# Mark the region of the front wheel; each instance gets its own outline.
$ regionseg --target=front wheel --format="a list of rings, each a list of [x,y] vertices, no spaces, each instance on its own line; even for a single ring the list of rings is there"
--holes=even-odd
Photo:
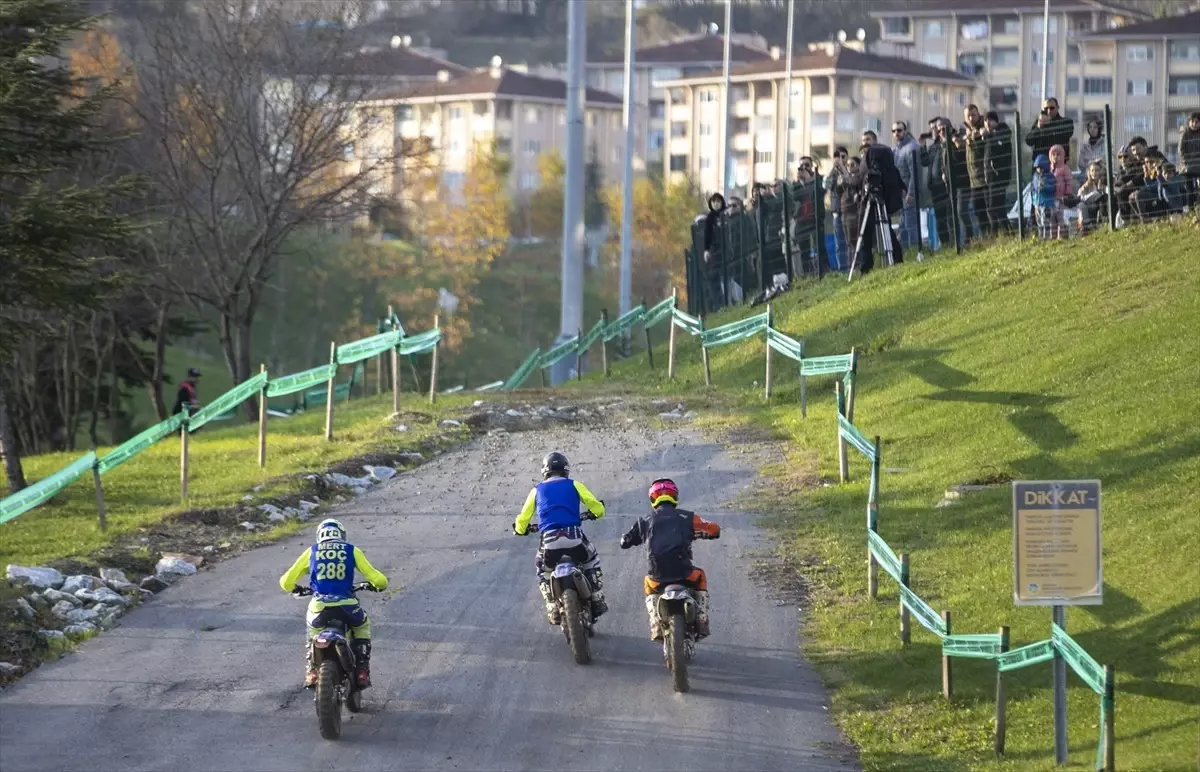
[[[671,617],[668,635],[668,662],[672,675],[674,692],[685,693],[690,690],[687,669],[686,638],[686,622],[683,613],[676,613]]]
[[[590,652],[587,634],[582,621],[580,600],[576,590],[567,588],[563,593],[564,608],[563,619],[564,627],[567,633],[568,640],[575,662],[582,665],[590,663]]]
[[[328,740],[339,740],[341,733],[341,706],[338,693],[342,674],[338,661],[327,659],[320,664],[316,689],[316,709],[321,737]]]

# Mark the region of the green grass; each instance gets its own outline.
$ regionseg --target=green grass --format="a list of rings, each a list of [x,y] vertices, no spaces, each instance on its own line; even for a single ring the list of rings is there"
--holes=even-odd
[[[948,486],[1001,474],[1020,479],[1097,478],[1103,482],[1104,605],[1069,609],[1066,628],[1099,662],[1116,667],[1116,757],[1122,770],[1196,770],[1200,724],[1200,495],[1200,385],[1200,267],[1195,250],[1200,228],[1187,224],[1098,236],[1065,244],[1006,243],[957,258],[940,256],[845,283],[844,279],[804,286],[775,303],[776,328],[805,341],[808,355],[862,352],[855,421],[866,435],[883,437],[879,532],[897,551],[911,554],[914,589],[936,609],[951,609],[956,633],[990,633],[1007,624],[1015,646],[1049,637],[1050,611],[1012,606],[1011,492],[1007,484],[935,510]],[[767,471],[777,495],[759,498],[789,555],[807,560],[815,588],[806,610],[805,648],[830,685],[837,719],[870,769],[953,770],[1039,770],[1053,767],[1049,663],[1006,676],[1009,696],[1007,758],[992,755],[994,664],[955,659],[955,695],[949,704],[940,694],[940,648],[932,635],[914,623],[912,645],[899,646],[896,587],[882,571],[878,601],[866,598],[865,536],[866,462],[851,447],[851,483],[821,487],[815,480],[836,481],[835,412],[831,378],[810,378],[808,419],[800,420],[794,364],[775,355],[776,393],[769,408],[762,401],[763,340],[711,350],[713,380],[729,411],[718,422],[756,422],[788,441],[786,454]],[[663,365],[650,377],[642,356],[616,369],[613,386],[684,396],[704,388],[698,345],[681,337],[676,384],[665,384]],[[1072,675],[1069,680],[1070,761],[1074,766],[1094,763],[1098,726],[1098,697]],[[759,311],[746,309],[713,318],[711,326]]]
[[[0,527],[0,565],[11,563],[34,565],[61,558],[85,556],[111,543],[114,539],[182,511],[212,509],[236,504],[256,486],[268,484],[254,495],[264,497],[291,492],[301,487],[290,475],[323,470],[336,463],[375,450],[413,447],[437,433],[437,423],[400,419],[410,430],[404,433],[394,432],[395,421],[386,421],[392,407],[390,394],[336,404],[334,442],[324,441],[324,409],[313,410],[289,419],[270,419],[266,469],[257,466],[257,424],[226,426],[215,422],[189,438],[189,499],[186,508],[180,504],[180,439],[168,438],[102,477],[108,524],[107,533],[99,531],[95,495],[89,474],[49,502]],[[401,411],[420,411],[440,418],[471,402],[474,394],[442,396],[433,408],[418,394],[403,395]],[[63,467],[80,454],[55,453],[23,459],[27,479],[33,482]],[[7,492],[0,480],[0,498]]]

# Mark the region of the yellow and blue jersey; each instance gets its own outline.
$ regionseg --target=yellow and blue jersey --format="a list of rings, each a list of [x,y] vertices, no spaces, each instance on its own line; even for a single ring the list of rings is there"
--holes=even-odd
[[[385,590],[388,585],[388,578],[374,567],[360,548],[343,541],[324,541],[313,545],[298,557],[291,567],[280,579],[280,587],[290,593],[296,586],[301,577],[307,572],[314,599],[329,604],[354,598],[353,589],[355,571],[361,573],[376,590]]]
[[[514,524],[517,534],[525,534],[534,514],[537,514],[540,532],[581,526],[580,507],[582,503],[595,518],[602,518],[605,512],[604,506],[582,482],[568,478],[553,477],[540,483],[531,490]]]

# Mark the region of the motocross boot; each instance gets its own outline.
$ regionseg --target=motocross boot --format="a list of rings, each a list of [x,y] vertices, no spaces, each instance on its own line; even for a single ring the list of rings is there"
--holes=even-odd
[[[593,619],[597,619],[602,615],[607,612],[608,606],[604,597],[603,589],[603,576],[601,568],[597,567],[590,574],[589,579],[592,589],[591,603]]]
[[[695,625],[696,627],[696,636],[697,640],[705,638],[710,635],[710,627],[709,618],[710,604],[708,591],[696,591],[695,593],[699,608]]]
[[[356,639],[351,642],[351,646],[355,656],[355,662],[357,671],[355,676],[358,689],[365,689],[371,686],[369,663],[370,663],[371,643],[369,639]]]
[[[310,644],[306,642],[305,651],[306,672],[304,680],[304,689],[310,689],[315,688],[318,678],[318,673],[312,661],[312,648]]]
[[[543,581],[539,583],[540,591],[545,603],[546,615],[550,625],[560,625],[560,613],[558,607],[551,594],[551,588],[548,582]]]
[[[652,641],[659,642],[663,641],[663,635],[657,612],[658,595],[648,595],[645,599],[646,608],[649,616],[650,630],[650,636]]]

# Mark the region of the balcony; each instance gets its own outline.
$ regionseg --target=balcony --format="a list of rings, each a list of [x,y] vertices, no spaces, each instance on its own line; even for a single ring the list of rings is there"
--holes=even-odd
[[[822,95],[812,95],[811,112],[832,112],[833,108],[833,96],[826,94]]]
[[[751,118],[755,116],[755,108],[753,102],[746,100],[740,100],[734,104],[733,113],[734,117],[743,118]]]

